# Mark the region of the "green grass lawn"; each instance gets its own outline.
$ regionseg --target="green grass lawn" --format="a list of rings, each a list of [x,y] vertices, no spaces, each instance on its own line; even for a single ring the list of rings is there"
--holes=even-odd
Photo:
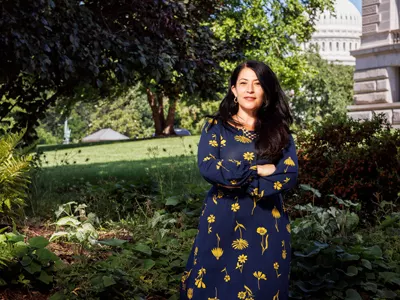
[[[54,210],[59,204],[77,200],[76,187],[83,186],[87,184],[102,185],[111,183],[126,182],[136,184],[153,184],[158,186],[162,195],[166,197],[175,193],[181,189],[183,185],[196,183],[206,187],[207,183],[200,178],[196,163],[197,144],[200,136],[189,136],[185,137],[163,138],[88,146],[77,148],[46,151],[41,155],[43,168],[33,176],[31,203],[35,214]]]

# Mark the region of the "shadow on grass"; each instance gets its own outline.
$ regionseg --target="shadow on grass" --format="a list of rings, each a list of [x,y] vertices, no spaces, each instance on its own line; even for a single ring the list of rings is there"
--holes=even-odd
[[[80,201],[80,190],[85,188],[85,186],[94,185],[99,187],[123,182],[140,186],[147,186],[149,191],[162,199],[169,196],[178,195],[184,190],[184,187],[197,186],[207,189],[208,184],[202,179],[197,167],[195,156],[178,156],[176,157],[157,158],[131,161],[121,161],[102,163],[97,163],[82,165],[66,165],[43,168],[35,173],[33,177],[31,188],[30,206],[34,215],[51,216],[51,212],[55,210],[60,204],[72,201]]]

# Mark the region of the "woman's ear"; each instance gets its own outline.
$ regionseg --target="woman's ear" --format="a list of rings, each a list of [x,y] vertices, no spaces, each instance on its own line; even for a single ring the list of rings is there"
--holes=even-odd
[[[235,97],[237,97],[237,94],[236,89],[234,85],[232,85],[231,90]]]

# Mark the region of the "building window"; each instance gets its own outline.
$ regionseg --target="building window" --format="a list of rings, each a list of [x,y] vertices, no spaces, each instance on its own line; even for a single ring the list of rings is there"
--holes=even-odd
[[[325,42],[322,42],[322,51],[325,51]]]
[[[329,42],[329,50],[332,51],[332,42]]]
[[[344,41],[343,44],[343,50],[346,51],[346,45]]]
[[[358,44],[356,42],[355,44],[355,49],[359,48],[358,47]]]
[[[339,51],[339,42],[336,42],[336,51]]]
[[[352,50],[352,43],[350,41],[349,45],[349,49]]]

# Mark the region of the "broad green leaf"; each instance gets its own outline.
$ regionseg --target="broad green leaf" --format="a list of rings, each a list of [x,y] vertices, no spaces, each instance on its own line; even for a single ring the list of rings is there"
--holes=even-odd
[[[341,261],[356,261],[360,259],[360,256],[358,255],[353,255],[346,252],[344,253],[338,255],[338,256]]]
[[[18,242],[23,242],[25,237],[24,235],[11,233],[5,233],[5,237],[6,236],[8,241],[11,242],[15,243]]]
[[[81,224],[82,223],[78,220],[76,218],[67,216],[67,217],[60,218],[55,224],[58,226],[70,226],[75,227]]]
[[[377,291],[377,284],[372,282],[364,282],[366,283],[362,283],[361,285],[364,289],[364,290],[373,292],[374,293],[378,292]]]
[[[116,282],[112,276],[103,276],[102,278],[104,287],[108,287],[112,285],[115,285],[116,283]]]
[[[173,197],[168,197],[166,200],[166,201],[165,205],[170,206],[176,206],[179,202],[179,198],[176,196],[171,196]]]
[[[155,264],[155,261],[151,259],[146,259],[143,261],[144,267],[144,269],[148,270],[152,268]]]
[[[384,299],[396,299],[398,295],[398,294],[390,290],[385,289],[383,290],[378,290],[377,292],[377,296]]]
[[[356,290],[352,289],[348,289],[347,291],[346,289],[346,296],[345,300],[362,300],[361,296],[360,295]]]
[[[99,244],[106,245],[108,246],[119,247],[128,242],[125,240],[118,239],[114,238],[105,240],[99,241],[96,242]]]
[[[40,265],[33,261],[28,265],[23,268],[29,273],[32,274],[40,272],[42,268],[41,267]]]
[[[372,266],[370,261],[365,259],[361,259],[361,262],[363,266],[369,270],[372,270]]]
[[[364,256],[367,258],[373,259],[377,259],[382,258],[382,251],[380,247],[376,245],[370,247],[365,249],[363,253],[363,257]]]
[[[42,248],[46,247],[49,243],[49,241],[45,238],[41,236],[37,236],[39,237],[34,237],[28,240],[28,242],[32,247],[37,248]]]
[[[136,243],[133,248],[135,250],[142,253],[146,254],[150,256],[152,253],[151,249],[148,245],[141,243]]]
[[[50,275],[46,272],[42,270],[38,279],[46,284],[50,284],[53,280],[53,276]]]
[[[316,196],[319,198],[321,197],[321,193],[317,190],[313,188],[309,185],[305,184],[299,184],[300,188],[306,191],[310,191]]]
[[[65,231],[61,231],[53,233],[49,240],[51,242],[52,242],[62,237],[68,236],[69,233]]]
[[[347,272],[346,275],[350,276],[354,276],[358,274],[358,270],[356,266],[350,266],[347,268]]]

